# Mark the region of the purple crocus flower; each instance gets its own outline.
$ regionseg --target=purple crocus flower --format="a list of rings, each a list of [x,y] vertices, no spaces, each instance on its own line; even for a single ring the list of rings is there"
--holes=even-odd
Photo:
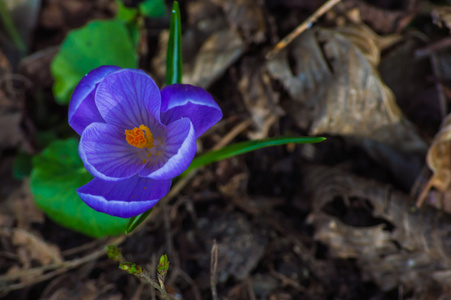
[[[80,135],[79,154],[86,168],[95,178],[76,191],[87,205],[98,211],[111,215],[126,218],[136,216],[151,208],[169,191],[172,179],[182,173],[190,164],[196,152],[196,139],[222,118],[222,112],[209,93],[201,88],[182,84],[175,84],[167,86],[160,91],[154,81],[144,71],[132,69],[123,69],[113,66],[102,66],[92,71],[83,78],[74,91],[69,108],[69,124]]]

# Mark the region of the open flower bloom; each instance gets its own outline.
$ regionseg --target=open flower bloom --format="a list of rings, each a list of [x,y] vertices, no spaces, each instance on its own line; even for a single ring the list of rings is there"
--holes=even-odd
[[[201,88],[182,84],[176,84],[165,87],[160,91],[154,81],[144,71],[132,69],[123,69],[113,66],[102,66],[92,71],[83,78],[74,91],[69,108],[69,124],[80,135],[79,154],[86,168],[95,178],[77,190],[79,195],[87,205],[98,211],[111,215],[126,218],[138,215],[153,207],[169,191],[172,179],[182,173],[190,164],[196,152],[196,139],[222,118],[222,112],[209,93]]]

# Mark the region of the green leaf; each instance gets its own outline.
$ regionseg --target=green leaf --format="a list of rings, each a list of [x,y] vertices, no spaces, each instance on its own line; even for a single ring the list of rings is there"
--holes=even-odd
[[[159,262],[157,269],[158,273],[163,276],[163,279],[166,275],[169,267],[169,263],[168,258],[166,254],[165,254],[161,256]]]
[[[178,2],[174,0],[173,7],[171,13],[170,30],[167,50],[166,67],[166,81],[167,85],[178,83],[182,83],[182,63],[181,40],[181,19],[179,7]]]
[[[129,274],[134,275],[138,275],[142,273],[144,271],[142,267],[134,263],[130,262],[126,262],[124,263],[120,263],[119,268],[122,270],[129,272]]]
[[[252,151],[267,147],[282,145],[290,143],[300,144],[313,143],[318,143],[327,139],[323,137],[278,137],[274,138],[270,138],[261,140],[256,140],[243,142],[230,145],[218,150],[206,153],[194,159],[187,170],[179,176],[184,176],[193,170],[211,163],[226,159],[235,156],[240,155]]]
[[[130,220],[125,230],[125,233],[128,234],[132,232],[134,230],[149,216],[153,209],[152,207],[151,209],[137,216],[130,218]]]
[[[142,15],[151,18],[162,17],[166,15],[166,7],[164,1],[165,0],[146,0],[139,4],[139,10]]]
[[[125,6],[122,0],[115,0],[116,3],[118,8],[117,7],[117,11],[116,18],[122,20],[126,22],[129,22],[133,21],[136,17],[138,13],[138,10],[135,8],[130,8]]]
[[[30,185],[36,204],[47,214],[49,218],[65,227],[92,237],[102,237],[112,235],[118,235],[123,233],[123,228],[128,224],[129,219],[114,217],[96,211],[87,206],[78,196],[76,189],[90,181],[93,177],[84,167],[78,155],[78,142],[74,139],[53,141],[43,152],[33,158],[33,168],[30,179]]]
[[[63,104],[68,104],[72,93],[75,87],[85,74],[93,69],[103,65],[115,65],[124,68],[137,68],[137,57],[136,50],[126,26],[121,20],[114,20],[99,20],[90,22],[85,26],[79,29],[71,31],[64,40],[57,55],[51,64],[51,71],[55,81],[53,88],[54,95],[58,103]]]

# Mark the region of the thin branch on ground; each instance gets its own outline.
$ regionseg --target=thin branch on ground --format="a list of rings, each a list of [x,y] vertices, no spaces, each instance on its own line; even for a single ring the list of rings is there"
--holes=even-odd
[[[328,11],[334,6],[342,0],[329,0],[325,3],[316,11],[308,18],[297,27],[289,34],[285,37],[266,55],[266,59],[271,59],[280,51],[290,44],[293,40],[303,32],[311,27],[314,22]]]
[[[212,296],[213,300],[218,300],[216,284],[217,280],[217,275],[218,255],[218,246],[215,239],[214,239],[213,244],[211,251],[211,255],[210,274],[210,284]]]

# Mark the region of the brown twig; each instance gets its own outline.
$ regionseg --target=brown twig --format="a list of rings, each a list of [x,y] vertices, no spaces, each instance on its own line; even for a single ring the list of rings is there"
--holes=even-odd
[[[280,41],[276,45],[266,56],[266,59],[270,59],[274,57],[278,52],[284,48],[289,44],[298,36],[307,29],[311,27],[314,22],[328,11],[334,6],[342,0],[329,0],[326,2],[308,18],[297,27],[289,34]]]
[[[249,276],[246,280],[246,284],[248,289],[248,292],[250,300],[256,300],[256,297],[252,283],[252,281],[250,277]]]
[[[210,275],[210,286],[213,300],[218,300],[216,284],[217,280],[217,275],[218,255],[218,246],[215,239],[214,239],[213,244],[211,250],[211,254]]]
[[[154,270],[157,268],[157,264],[156,255],[154,252],[152,255],[151,268],[149,269]],[[152,300],[156,300],[156,294],[155,289],[151,289],[151,298]]]
[[[272,269],[270,272],[272,276],[276,277],[277,278],[282,281],[282,286],[289,286],[301,292],[305,292],[306,290],[306,288],[302,286],[296,281],[290,278],[283,274],[279,273],[276,271]]]
[[[51,272],[35,277],[31,280],[23,283],[11,284],[7,284],[7,286],[0,286],[0,292],[9,292],[15,290],[21,289],[28,286],[47,280],[57,275],[64,273],[70,269],[74,268],[105,255],[105,251],[104,247],[111,244],[118,245],[124,241],[126,237],[124,236],[120,236],[111,241],[111,240],[107,242],[98,249],[92,253],[80,258],[69,261],[65,261],[61,263],[55,264],[51,264],[16,272],[15,273],[2,276],[0,276],[0,283],[7,283],[19,279],[21,277],[31,273],[33,274],[37,274],[48,271],[52,271]]]

